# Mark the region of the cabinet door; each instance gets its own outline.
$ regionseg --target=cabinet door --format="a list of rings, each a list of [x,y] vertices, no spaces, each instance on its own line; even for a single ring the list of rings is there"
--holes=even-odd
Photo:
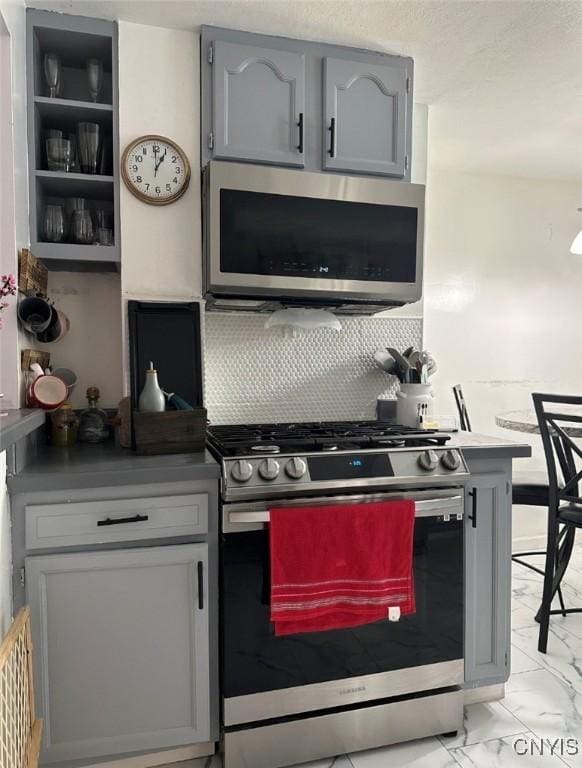
[[[305,89],[304,56],[298,53],[265,49],[259,47],[215,41],[212,48],[213,88],[213,134],[210,138],[214,158],[249,160],[303,167],[303,137]]]
[[[27,599],[31,606],[39,716],[45,718],[43,741],[43,762],[63,761],[175,746],[209,740],[209,720],[208,559],[206,543],[145,549],[29,557],[26,561]]]
[[[342,59],[324,58],[324,107],[323,164],[325,169],[387,175],[403,177],[406,171],[407,91],[407,75],[405,69],[386,65],[376,65]]]
[[[510,623],[511,599],[511,525],[510,486],[504,473],[472,474],[466,493],[465,535],[466,617],[465,648],[465,662],[466,682],[475,685],[483,685],[504,682],[509,675]]]

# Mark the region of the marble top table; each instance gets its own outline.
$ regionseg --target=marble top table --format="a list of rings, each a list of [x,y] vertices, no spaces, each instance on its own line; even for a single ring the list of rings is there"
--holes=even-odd
[[[536,415],[534,410],[520,410],[507,412],[497,415],[495,420],[497,425],[510,430],[535,434],[539,434],[539,428]],[[582,424],[561,422],[560,425],[570,437],[582,438]],[[582,416],[582,407],[568,407],[558,404],[555,405],[556,412],[563,413],[571,413],[577,416]]]

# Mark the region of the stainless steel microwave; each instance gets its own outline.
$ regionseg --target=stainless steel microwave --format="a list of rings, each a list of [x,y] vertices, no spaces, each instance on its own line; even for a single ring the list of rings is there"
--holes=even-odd
[[[424,213],[425,187],[408,182],[300,171],[288,169],[211,161],[205,169],[203,184],[204,224],[204,272],[205,292],[209,308],[220,309],[268,310],[283,306],[326,307],[342,312],[365,314],[419,300],[422,287]]]

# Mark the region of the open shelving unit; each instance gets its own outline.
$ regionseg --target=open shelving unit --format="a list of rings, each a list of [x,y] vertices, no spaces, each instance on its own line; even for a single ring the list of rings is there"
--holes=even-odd
[[[117,67],[118,55],[117,24],[113,22],[58,13],[27,9],[27,83],[31,251],[51,270],[84,271],[117,271],[120,264],[118,112],[118,80]],[[85,197],[87,209],[110,211],[112,215],[114,244],[110,246],[46,242],[43,233],[44,208],[48,204],[62,204],[70,197]],[[102,139],[102,150],[98,175],[70,171],[49,171],[46,162],[45,142],[47,129],[60,129],[66,134],[75,134],[78,122],[99,123]],[[50,97],[44,74],[44,54],[55,52],[61,60],[61,85],[57,98]],[[99,58],[103,63],[103,83],[98,102],[91,102],[86,73],[86,61],[91,58]]]

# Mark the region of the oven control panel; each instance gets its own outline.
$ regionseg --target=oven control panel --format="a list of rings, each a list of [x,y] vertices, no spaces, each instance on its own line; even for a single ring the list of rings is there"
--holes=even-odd
[[[296,485],[329,488],[332,483],[343,487],[368,485],[381,486],[391,486],[403,482],[420,482],[468,475],[468,469],[461,452],[456,448],[435,447],[414,449],[370,450],[357,452],[345,451],[299,455],[275,454],[261,457],[247,456],[225,460],[223,478],[227,495],[236,494],[244,489],[246,497],[253,488],[258,491],[273,488],[281,493]]]

